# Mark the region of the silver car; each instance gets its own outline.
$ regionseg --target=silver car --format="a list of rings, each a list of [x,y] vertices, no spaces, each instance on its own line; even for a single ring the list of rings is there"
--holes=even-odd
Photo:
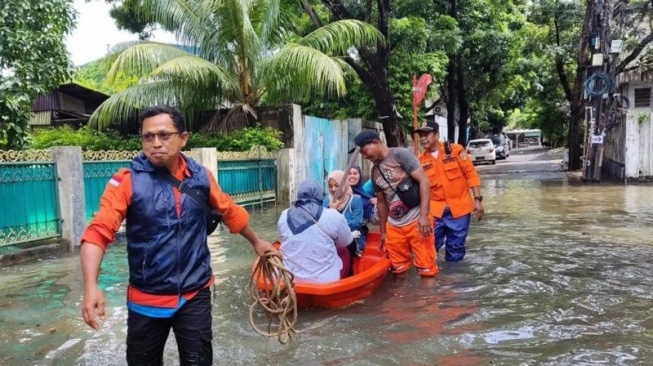
[[[493,142],[496,152],[496,159],[507,159],[510,155],[510,141],[505,134],[500,134],[498,135],[489,135],[485,137],[489,139]]]

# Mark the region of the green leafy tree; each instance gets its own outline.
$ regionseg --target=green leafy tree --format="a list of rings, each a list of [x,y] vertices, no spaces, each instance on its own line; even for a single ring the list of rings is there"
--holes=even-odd
[[[143,6],[141,0],[104,0],[105,3],[112,5],[109,15],[114,19],[116,26],[120,29],[129,31],[129,32],[137,34],[142,41],[150,38],[153,32],[157,27],[149,12]],[[86,0],[86,2],[98,1],[100,0]]]
[[[181,47],[151,42],[139,42],[119,48],[110,58],[113,64],[108,76],[109,82],[113,82],[120,70],[128,70],[138,75],[145,75],[138,84],[114,95],[93,114],[92,121],[102,127],[149,105],[161,103],[174,104],[189,114],[195,111],[217,109],[222,106],[230,108],[219,127],[226,130],[235,129],[247,125],[252,117],[256,118],[254,107],[262,103],[293,102],[307,101],[316,96],[345,96],[347,76],[354,73],[342,58],[352,46],[382,47],[385,38],[373,27],[361,21],[347,20],[327,24],[302,37],[295,34],[295,13],[287,9],[281,0],[227,0],[221,1],[143,0],[143,5],[155,22],[173,30],[189,47]]]
[[[113,81],[110,84],[107,79],[107,75],[111,68],[111,63],[105,59],[101,59],[89,63],[78,68],[73,73],[72,78],[74,82],[84,86],[104,93],[108,95],[112,95],[125,90],[130,87],[138,84],[139,76],[120,69],[116,74]]]
[[[448,139],[454,141],[454,127],[458,126],[460,130],[458,142],[466,145],[466,131],[469,120],[476,121],[477,130],[481,123],[487,125],[499,125],[505,122],[503,109],[517,93],[518,84],[514,83],[515,74],[513,65],[521,58],[522,40],[527,35],[522,31],[527,21],[523,10],[524,2],[519,0],[499,1],[477,0],[454,0],[442,1],[434,0],[437,11],[448,15],[455,20],[462,39],[461,47],[447,50],[449,60],[444,90],[444,99],[447,103],[449,134]]]
[[[358,47],[353,55],[344,59],[356,72],[359,77],[351,87],[352,92],[342,100],[318,101],[309,104],[307,111],[327,116],[348,117],[355,116],[382,122],[389,146],[398,146],[404,144],[404,132],[410,130],[412,125],[412,78],[414,74],[430,73],[436,80],[436,85],[430,89],[436,90],[437,80],[444,78],[444,66],[448,60],[443,49],[456,49],[459,39],[455,23],[450,17],[437,13],[432,2],[417,0],[350,1],[344,0],[301,0],[302,7],[308,15],[313,27],[319,27],[330,22],[345,19],[356,19],[371,23],[389,40],[385,46],[372,48],[368,47]]]
[[[0,9],[0,140],[4,139],[8,148],[20,148],[27,143],[31,105],[38,94],[49,92],[69,76],[69,61],[64,42],[64,36],[74,27],[75,13],[70,0],[12,0],[4,2]]]

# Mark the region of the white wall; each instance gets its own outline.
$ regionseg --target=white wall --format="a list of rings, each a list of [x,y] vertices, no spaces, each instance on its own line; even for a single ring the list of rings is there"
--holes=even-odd
[[[634,92],[635,88],[646,87],[651,87],[651,84],[632,84],[627,86],[627,96],[631,104],[627,119],[626,134],[626,153],[625,172],[626,178],[638,178],[642,177],[653,176],[653,136],[652,107],[636,108],[634,106],[635,97]]]
[[[639,177],[639,129],[636,115],[635,117],[632,112],[628,114],[626,122],[625,157],[625,174],[626,178],[635,178]]]
[[[435,117],[435,121],[437,122],[439,126],[440,136],[440,141],[443,142],[447,139],[448,133],[448,128],[447,119],[444,117],[436,115]],[[455,134],[454,142],[457,142],[459,137],[459,128],[456,124],[455,129]]]

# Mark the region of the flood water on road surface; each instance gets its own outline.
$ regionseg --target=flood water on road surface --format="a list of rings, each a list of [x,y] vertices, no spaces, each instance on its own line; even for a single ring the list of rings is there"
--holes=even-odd
[[[653,255],[653,187],[641,186],[571,185],[564,179],[524,180],[486,178],[482,185],[487,218],[472,224],[467,255],[463,263],[447,264],[440,258],[440,271],[434,288],[423,288],[414,270],[407,278],[388,278],[383,286],[364,302],[339,310],[302,310],[297,327],[302,330],[285,346],[273,338],[264,338],[253,331],[248,321],[248,279],[254,255],[246,240],[223,232],[210,238],[214,270],[217,281],[214,310],[214,360],[216,365],[630,365],[653,365]],[[115,244],[107,253],[100,280],[108,300],[108,315],[100,331],[92,331],[83,323],[79,310],[81,282],[77,255],[46,259],[33,263],[1,268],[0,272],[0,365],[124,365],[126,325],[125,291],[128,271],[124,244]],[[259,235],[270,240],[276,239],[276,220],[282,208],[252,212],[252,224]],[[166,350],[166,365],[179,364],[172,335]]]

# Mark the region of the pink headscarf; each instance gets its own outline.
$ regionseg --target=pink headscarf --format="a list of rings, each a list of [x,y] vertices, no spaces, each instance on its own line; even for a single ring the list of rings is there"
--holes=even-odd
[[[334,197],[329,191],[329,207],[336,209],[341,212],[344,210],[347,204],[353,195],[352,189],[347,180],[345,179],[344,183],[343,183],[339,197]],[[337,183],[340,184],[346,174],[340,170],[335,170],[328,175],[327,182],[332,179]]]

